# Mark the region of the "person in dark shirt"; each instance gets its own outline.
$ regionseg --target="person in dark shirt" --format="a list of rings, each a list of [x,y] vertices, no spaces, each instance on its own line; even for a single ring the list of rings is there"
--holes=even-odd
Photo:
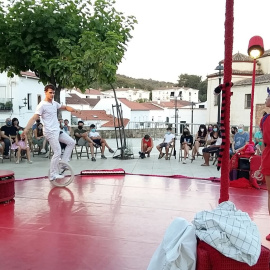
[[[10,118],[7,118],[6,121],[6,125],[5,125],[1,127],[2,139],[4,142],[5,143],[4,156],[5,159],[9,159],[9,155],[10,141],[9,137],[15,139],[17,133],[17,129],[16,127],[12,125],[12,122]]]
[[[180,139],[180,142],[182,149],[180,149],[180,151],[184,150],[184,159],[183,164],[186,164],[186,158],[187,158],[189,154],[189,150],[193,149],[192,148],[193,142],[193,137],[190,133],[189,129],[186,126],[183,131],[183,133]]]

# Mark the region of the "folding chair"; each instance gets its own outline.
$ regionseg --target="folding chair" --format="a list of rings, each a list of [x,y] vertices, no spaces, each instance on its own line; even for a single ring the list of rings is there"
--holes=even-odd
[[[183,157],[183,153],[184,149],[183,150],[182,145],[180,145],[179,154],[179,161],[178,159],[179,162],[182,161]],[[189,149],[188,157],[187,158],[190,156],[190,151],[192,151],[192,147],[191,149]]]
[[[176,159],[176,155],[175,144],[175,137],[172,143],[169,148],[167,160],[170,160],[171,156],[175,156],[175,160]]]

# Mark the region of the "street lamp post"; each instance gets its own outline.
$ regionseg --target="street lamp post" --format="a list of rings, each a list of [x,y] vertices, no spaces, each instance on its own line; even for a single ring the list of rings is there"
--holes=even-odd
[[[264,50],[263,39],[259,36],[255,36],[250,39],[248,47],[248,53],[251,58],[253,58],[253,66],[252,85],[251,95],[250,116],[250,132],[249,143],[252,144],[253,132],[253,116],[254,96],[255,83],[256,69],[256,59],[262,56],[264,52]]]
[[[221,108],[220,104],[221,102],[220,98],[220,94],[218,95],[217,96],[217,107],[218,105],[217,109],[218,107],[217,118],[217,124],[220,125],[220,106]],[[219,62],[219,65],[214,69],[219,71],[219,85],[221,84],[221,80],[222,76],[221,75],[221,71],[224,70],[223,65],[222,67],[221,62]]]
[[[177,101],[179,96],[181,101],[182,99],[182,95],[180,91],[178,95],[175,95],[175,135],[179,134],[178,133],[178,108]]]

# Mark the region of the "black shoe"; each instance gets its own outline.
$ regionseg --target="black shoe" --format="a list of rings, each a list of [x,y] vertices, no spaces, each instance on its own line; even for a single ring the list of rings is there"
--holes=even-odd
[[[95,157],[93,157],[92,156],[91,161],[96,161]]]
[[[109,151],[110,153],[114,153],[114,152],[110,147]]]
[[[142,159],[146,158],[145,157],[145,153],[141,152],[139,152],[141,160]]]
[[[101,155],[101,159],[108,159],[104,156],[106,155]]]

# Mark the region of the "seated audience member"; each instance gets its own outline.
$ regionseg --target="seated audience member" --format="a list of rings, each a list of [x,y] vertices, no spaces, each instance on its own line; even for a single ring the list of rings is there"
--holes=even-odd
[[[105,147],[107,147],[110,153],[114,153],[114,152],[108,145],[105,139],[101,138],[100,134],[96,130],[96,128],[94,124],[91,124],[90,126],[90,130],[89,135],[90,139],[95,143],[94,147],[96,145],[101,146],[101,157],[102,159],[106,159],[105,154],[104,156]]]
[[[141,143],[141,152],[139,152],[140,156],[141,159],[145,158],[146,153],[148,158],[149,156],[150,158],[150,152],[152,151],[153,147],[153,142],[152,138],[148,135],[146,135],[142,138]]]
[[[14,146],[13,144],[11,149],[16,150],[17,148],[17,159],[16,164],[19,164],[22,151],[25,151],[27,156],[28,163],[30,163],[31,165],[32,161],[30,159],[30,150],[27,139],[27,135],[26,137],[23,133],[23,128],[19,128],[18,134],[16,136],[15,140],[15,144]]]
[[[249,143],[249,135],[248,133],[244,131],[244,125],[240,124],[238,128],[238,132],[235,134],[233,144],[232,142],[232,146],[230,150],[230,155],[232,155],[242,150],[245,146],[245,145]]]
[[[76,140],[76,144],[80,146],[89,146],[90,148],[92,158],[91,159],[92,161],[96,161],[94,153],[94,144],[95,144],[88,136],[88,135],[87,131],[83,128],[84,126],[84,122],[82,121],[78,121],[78,128],[74,130],[74,135]]]
[[[214,143],[210,145],[202,150],[205,163],[201,164],[201,166],[209,166],[210,154],[217,153],[218,153],[219,150],[222,142],[221,134],[222,133],[218,132],[218,136]]]
[[[192,160],[194,160],[196,154],[200,155],[199,152],[199,147],[201,147],[205,146],[207,139],[207,133],[206,126],[202,124],[199,127],[199,129],[195,137],[195,141],[192,154]]]
[[[16,126],[16,128],[18,132],[19,128],[21,128],[19,125],[19,120],[17,118],[13,118],[12,120],[12,124],[15,128]]]
[[[168,157],[168,152],[170,147],[173,143],[174,141],[175,135],[170,132],[172,132],[172,128],[170,127],[167,128],[167,133],[165,134],[163,142],[156,147],[157,149],[160,153],[159,155],[159,159],[161,159],[164,155],[164,153],[162,153],[162,148],[165,147],[166,154],[165,158],[167,161]]]
[[[40,118],[38,118],[35,123],[34,123],[32,127],[32,131],[34,131],[34,128],[35,130],[40,122]]]
[[[262,149],[263,139],[261,130],[258,130],[254,135],[255,150],[257,155],[261,155]]]
[[[3,159],[3,155],[5,146],[4,141],[2,139],[1,133],[2,134],[0,131],[0,159]]]
[[[61,119],[58,119],[60,131],[60,133],[63,132],[65,132],[64,126],[63,119],[59,118]],[[63,153],[66,147],[66,144],[61,142],[59,142],[61,147],[62,153]]]
[[[180,142],[181,147],[184,151],[184,159],[183,164],[186,164],[186,158],[188,158],[189,152],[192,148],[193,142],[193,137],[190,133],[189,129],[186,126],[183,131],[183,134],[181,135]],[[181,149],[180,150],[181,152]]]
[[[210,145],[211,141],[211,134],[213,130],[213,125],[211,124],[209,124],[207,130],[207,139],[206,144],[209,145]]]
[[[234,141],[234,137],[235,135],[238,131],[237,127],[233,126],[231,127],[230,142],[230,149],[231,147],[231,146]]]
[[[37,125],[37,129],[36,127],[33,132],[34,134],[32,141],[34,145],[38,145],[41,149],[40,153],[47,153],[48,149],[48,143],[43,133],[43,125],[44,124],[40,123]]]
[[[7,118],[6,121],[6,125],[2,126],[1,129],[2,134],[1,135],[2,139],[4,142],[5,146],[4,150],[4,154],[3,158],[8,159],[9,159],[9,152],[10,144],[10,140],[9,136],[10,137],[14,140],[15,143],[15,138],[17,133],[17,128],[12,125],[12,122],[10,118]]]
[[[72,134],[71,133],[71,126],[70,128],[68,119],[65,119],[64,122],[63,128],[68,135]]]

